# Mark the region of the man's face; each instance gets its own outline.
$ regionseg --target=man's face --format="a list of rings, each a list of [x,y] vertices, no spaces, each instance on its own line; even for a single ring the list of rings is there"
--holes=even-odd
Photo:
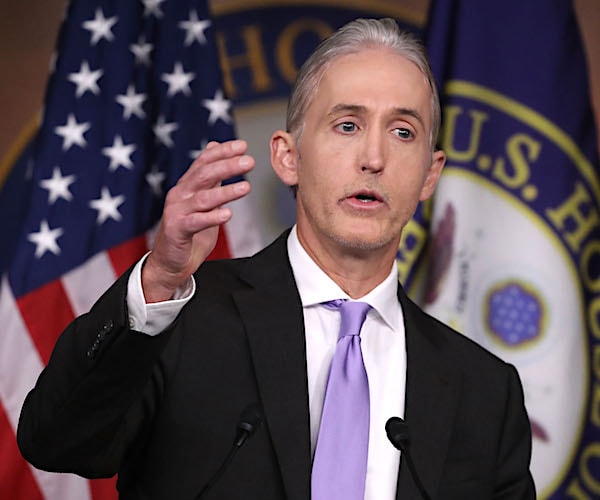
[[[303,131],[299,141],[296,166],[297,182],[297,221],[299,238],[310,246],[332,243],[352,252],[383,248],[396,250],[402,229],[414,213],[417,203],[431,195],[443,163],[443,153],[436,153],[433,161],[430,144],[431,112],[429,87],[426,79],[414,64],[386,49],[367,49],[336,59],[326,70],[305,116]]]

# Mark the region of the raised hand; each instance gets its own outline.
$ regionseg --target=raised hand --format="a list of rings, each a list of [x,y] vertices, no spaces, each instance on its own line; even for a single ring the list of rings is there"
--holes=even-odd
[[[250,190],[250,183],[243,181],[221,186],[222,181],[235,176],[246,174],[254,167],[255,161],[251,156],[246,155],[247,143],[241,140],[234,140],[223,143],[211,142],[192,164],[186,172],[167,194],[162,217],[158,230],[154,246],[142,270],[142,286],[147,303],[170,299],[176,289],[188,279],[208,256],[216,244],[219,226],[229,220],[232,215],[231,210],[222,205],[247,195]]]

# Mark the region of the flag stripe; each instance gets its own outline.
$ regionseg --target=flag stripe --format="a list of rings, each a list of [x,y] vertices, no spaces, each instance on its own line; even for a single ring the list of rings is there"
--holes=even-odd
[[[116,276],[120,276],[130,267],[132,262],[136,261],[147,252],[148,248],[149,248],[146,234],[127,241],[108,250],[108,256],[114,269]]]
[[[1,405],[0,406],[0,462],[2,465],[0,468],[0,498],[7,499],[16,498],[20,498],[32,500],[43,500],[42,494],[35,481],[29,466],[19,454],[14,437],[14,431]]]
[[[6,277],[0,283],[0,314],[3,324],[3,332],[0,336],[0,399],[13,429],[16,429],[21,407],[27,393],[34,384],[43,367],[43,364],[37,349],[34,345],[20,314]]]
[[[226,236],[224,230],[222,226],[220,226],[219,229],[217,241],[215,247],[208,258],[212,259],[229,258],[231,256]]]
[[[92,500],[104,500],[112,498],[116,498],[115,492],[116,490],[116,477],[108,479],[98,479],[89,481],[92,496]]]
[[[44,363],[48,362],[53,348],[59,335],[74,318],[74,313],[67,295],[60,280],[54,280],[40,287],[17,299],[17,304],[28,331]]]
[[[88,260],[85,264],[74,269],[65,274],[61,281],[74,314],[79,315],[88,312],[91,307],[94,303],[110,286],[114,282],[116,275],[112,264],[106,252],[101,252]]]
[[[91,500],[90,488],[89,481],[81,477],[71,474],[55,474],[39,470],[31,467],[36,481],[43,493],[44,498],[55,500]]]
[[[4,454],[6,447],[2,451],[0,457],[3,470],[12,467],[10,463],[25,463],[16,448],[15,435],[21,407],[27,393],[33,386],[43,366],[39,351],[33,343],[5,276],[0,285],[0,317],[5,328],[0,336],[0,403],[5,413],[7,426],[2,425],[1,434],[3,438],[2,443],[10,441],[15,444],[10,460]],[[86,480],[69,474],[58,475],[40,471],[29,466],[39,488],[43,492],[44,498],[67,500],[89,500],[89,488]],[[16,465],[14,473],[10,475],[9,487],[5,485],[4,477],[0,477],[0,491],[7,488],[13,496],[0,495],[0,498],[30,499],[30,495],[16,496],[17,491],[32,492],[31,498],[35,498],[36,488],[34,482],[29,486],[29,473],[19,470]],[[5,439],[5,430],[12,435],[10,439]]]
[[[12,498],[35,499],[42,498],[40,490],[33,478],[31,470],[16,449],[15,434],[21,406],[28,391],[33,385],[42,368],[42,363],[20,316],[6,278],[0,282],[0,317],[3,321],[4,334],[0,336],[0,464],[0,498]]]

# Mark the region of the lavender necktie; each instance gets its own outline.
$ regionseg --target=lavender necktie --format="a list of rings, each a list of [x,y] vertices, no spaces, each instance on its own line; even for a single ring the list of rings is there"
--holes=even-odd
[[[336,348],[331,364],[325,396],[323,410],[312,469],[312,500],[364,500],[364,495],[367,463],[370,413],[369,404],[369,387],[360,344],[360,330],[370,308],[366,303],[337,300],[323,304],[327,307],[339,308],[341,315],[341,325]]]

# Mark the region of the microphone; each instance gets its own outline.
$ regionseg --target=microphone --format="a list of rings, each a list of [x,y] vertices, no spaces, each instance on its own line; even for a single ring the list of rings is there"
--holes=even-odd
[[[386,433],[388,438],[394,447],[400,451],[406,459],[409,470],[415,484],[421,495],[424,500],[431,500],[431,499],[424,487],[416,471],[410,452],[410,435],[408,425],[402,418],[394,416],[394,417],[389,418],[385,425]]]
[[[242,411],[239,421],[237,425],[236,434],[231,449],[219,468],[198,494],[194,498],[194,500],[199,500],[218,480],[222,475],[237,452],[246,441],[250,437],[259,429],[262,424],[263,418],[261,408],[256,404],[251,404]]]
[[[262,413],[257,404],[250,404],[241,414],[237,429],[237,433],[234,442],[234,446],[238,448],[242,446],[248,437],[252,436],[260,427],[262,423]]]

